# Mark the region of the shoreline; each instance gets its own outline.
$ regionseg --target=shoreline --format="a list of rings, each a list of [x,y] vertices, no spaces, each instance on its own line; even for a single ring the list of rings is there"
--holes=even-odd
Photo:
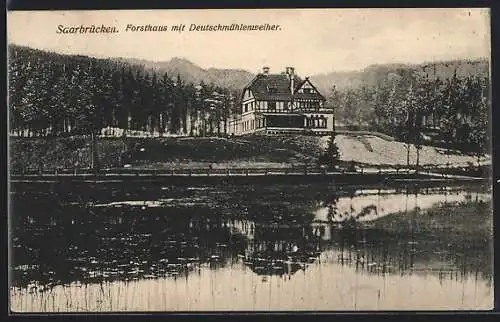
[[[479,177],[457,176],[434,173],[371,173],[345,172],[295,172],[291,173],[283,171],[279,172],[275,171],[271,172],[264,171],[215,173],[159,172],[154,173],[141,171],[128,172],[130,173],[64,174],[10,175],[10,185],[43,183],[50,184],[73,184],[77,183],[86,184],[129,183],[162,183],[176,185],[203,184],[234,184],[257,183],[287,183],[291,184],[302,183],[330,182],[340,184],[370,184],[440,182],[488,182],[491,178]]]

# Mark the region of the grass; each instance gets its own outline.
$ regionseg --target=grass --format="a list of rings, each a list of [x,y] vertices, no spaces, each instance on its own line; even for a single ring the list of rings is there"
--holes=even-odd
[[[38,169],[51,170],[58,169],[87,168],[91,166],[91,148],[90,139],[82,138],[19,138],[11,137],[9,143],[10,163],[10,167],[13,172],[18,172],[23,170]],[[99,152],[99,160],[102,167],[113,167],[118,165],[122,151],[128,149],[122,140],[117,139],[109,140],[105,139],[97,142],[97,148]]]
[[[493,217],[490,203],[480,201],[470,200],[456,203],[443,203],[425,211],[416,210],[396,213],[380,218],[369,224],[360,224],[354,223],[350,228],[336,232],[342,236],[343,244],[348,250],[355,249],[373,262],[386,264],[398,267],[413,263],[412,269],[426,271],[434,269],[439,271],[449,266],[457,268],[460,273],[464,275],[468,272],[477,273],[490,280],[493,270],[492,265]]]
[[[407,163],[407,155],[408,151],[404,142],[388,141],[378,137],[366,135],[362,136],[341,135],[337,135],[336,139],[340,152],[342,160],[366,164],[377,165],[385,164],[394,166],[399,165],[405,166]],[[429,146],[422,146],[419,155],[419,163],[421,166],[428,165],[444,165],[449,164],[453,166],[460,166],[477,165],[477,159],[475,156],[462,154],[457,152],[450,154],[446,154],[444,150]],[[417,153],[413,144],[410,148],[410,165],[416,165]]]
[[[491,204],[483,201],[465,201],[458,203],[443,203],[424,212],[417,209],[406,213],[400,213],[380,218],[374,222],[374,228],[379,228],[387,231],[408,232],[412,232],[418,234],[422,232],[431,232],[437,236],[441,236],[445,240],[450,238],[461,243],[465,243],[474,240],[488,240],[492,238],[493,234],[492,211]]]
[[[264,168],[268,167],[279,168],[291,164],[315,163],[322,151],[318,137],[298,136],[249,136],[227,139],[229,138],[102,138],[98,140],[97,146],[100,168],[122,167],[125,163],[137,167],[186,168],[200,167],[205,168],[210,164],[220,167],[238,168],[247,167]],[[9,142],[10,148],[10,167],[15,173],[24,170],[46,170],[82,168],[89,168],[91,164],[91,142],[89,138],[27,138],[11,137]]]
[[[138,168],[187,169],[201,168],[205,169],[210,166],[214,168],[282,168],[307,163],[314,166],[326,148],[327,138],[301,135],[257,135],[229,138],[203,138],[197,137],[171,138],[100,138],[96,141],[100,168],[111,168],[122,167],[126,164]],[[91,167],[91,138],[31,138],[11,137],[9,142],[10,150],[10,166],[13,172],[28,170],[82,169]],[[403,142],[394,142],[371,136],[356,136],[338,135],[336,139],[342,161],[372,166],[378,165],[397,166],[406,166],[407,151]],[[445,165],[449,163],[454,166],[463,166],[477,163],[475,157],[460,154],[446,155],[437,149],[425,146],[420,152],[420,165]],[[410,155],[410,164],[415,165],[416,151],[412,147]]]

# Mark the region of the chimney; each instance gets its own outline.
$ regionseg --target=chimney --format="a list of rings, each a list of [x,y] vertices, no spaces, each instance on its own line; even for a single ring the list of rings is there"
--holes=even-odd
[[[268,75],[269,73],[270,68],[266,66],[262,68],[262,72],[264,75]]]

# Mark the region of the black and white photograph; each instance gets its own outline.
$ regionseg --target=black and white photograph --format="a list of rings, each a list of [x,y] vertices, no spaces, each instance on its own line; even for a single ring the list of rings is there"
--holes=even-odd
[[[167,9],[143,10],[7,11],[8,167],[9,308],[12,313],[176,312],[405,311],[493,310],[494,297],[491,117],[491,51],[490,10],[481,8],[394,8],[324,9]]]

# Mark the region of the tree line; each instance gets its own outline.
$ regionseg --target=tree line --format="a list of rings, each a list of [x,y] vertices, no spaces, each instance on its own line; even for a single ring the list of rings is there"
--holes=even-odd
[[[11,133],[30,136],[60,136],[80,134],[96,134],[106,127],[124,129],[124,133],[135,131],[163,134],[212,135],[226,133],[228,117],[239,110],[239,92],[201,82],[197,85],[185,82],[179,75],[160,74],[156,71],[114,60],[71,55],[64,55],[9,45],[9,125]],[[412,145],[418,150],[422,144],[432,144],[478,154],[487,152],[489,145],[489,122],[490,90],[488,77],[475,75],[442,79],[409,69],[402,68],[387,75],[374,86],[332,92],[328,98],[328,104],[335,107],[335,116],[352,129],[366,128],[388,134],[408,143],[408,150]]]
[[[99,59],[81,56],[62,55],[17,47],[9,47],[9,124],[11,133],[29,136],[60,136],[80,134],[96,134],[104,128],[119,128],[128,131],[143,131],[162,135],[166,133],[175,134],[204,135],[224,134],[228,116],[236,110],[239,93],[210,84],[201,83],[197,85],[185,83],[180,76],[172,77],[166,73],[161,75],[153,70],[146,70],[141,66],[135,66],[106,59]]]
[[[402,69],[394,73],[390,74],[374,87],[361,87],[357,89],[351,89],[340,92],[333,90],[328,99],[336,107],[335,116],[350,129],[365,129],[377,131],[393,136],[397,139],[408,143],[408,149],[412,146],[419,150],[422,144],[430,144],[458,150],[479,155],[488,151],[489,145],[489,124],[490,88],[488,77],[476,75],[458,77],[456,73],[450,78],[442,79],[407,69]]]

